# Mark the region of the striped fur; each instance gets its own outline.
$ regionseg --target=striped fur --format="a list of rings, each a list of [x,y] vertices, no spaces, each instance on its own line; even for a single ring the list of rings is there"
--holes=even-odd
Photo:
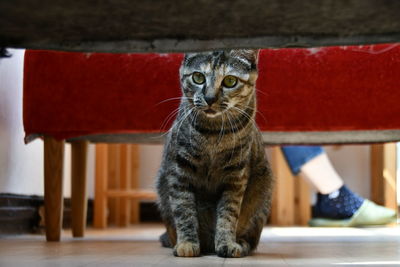
[[[198,256],[202,253],[215,253],[222,257],[240,257],[248,255],[258,244],[262,228],[268,215],[272,191],[272,176],[266,158],[259,131],[254,122],[256,107],[255,83],[257,78],[257,50],[234,50],[204,53],[186,54],[180,70],[181,84],[183,95],[176,120],[169,132],[157,181],[157,189],[159,196],[159,207],[168,232],[161,237],[163,245],[169,245],[174,248],[174,256]],[[228,74],[239,78],[233,89],[224,86],[223,80]],[[204,84],[198,84],[192,79],[195,72],[203,73],[205,80]]]

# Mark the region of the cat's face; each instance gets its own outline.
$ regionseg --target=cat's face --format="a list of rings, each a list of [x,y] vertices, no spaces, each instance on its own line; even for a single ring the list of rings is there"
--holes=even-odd
[[[257,77],[257,60],[258,50],[242,50],[218,51],[203,53],[194,53],[186,54],[180,70],[181,84],[184,95],[197,111],[203,112],[210,118],[219,116],[226,111],[245,108],[254,94],[254,88]]]

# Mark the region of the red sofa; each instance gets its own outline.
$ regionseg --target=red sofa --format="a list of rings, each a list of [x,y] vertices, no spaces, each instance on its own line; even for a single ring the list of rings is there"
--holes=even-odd
[[[382,142],[399,140],[400,117],[400,46],[390,45],[336,47],[302,49],[269,49],[261,50],[259,58],[259,76],[257,84],[258,96],[258,112],[257,122],[264,134],[264,141],[271,144],[294,143],[343,143]],[[123,141],[143,141],[141,134],[155,133],[156,138],[162,132],[168,129],[173,119],[165,121],[169,114],[178,107],[179,99],[169,100],[180,96],[178,69],[182,58],[182,54],[115,54],[54,52],[27,50],[25,57],[24,86],[24,124],[27,142],[40,135],[46,135],[61,139],[75,139],[79,137],[94,141],[118,140]],[[149,138],[143,140],[151,142],[158,139]]]
[[[88,141],[95,142],[149,142],[160,141],[161,133],[167,130],[173,119],[168,117],[178,106],[180,94],[178,72],[182,54],[102,54],[37,51],[28,50],[25,55],[23,108],[23,116],[27,142],[44,135],[45,159],[45,187],[46,233],[48,241],[58,241],[60,237],[62,210],[62,186],[63,152],[65,140],[72,142],[72,165],[73,181],[72,190],[73,230],[74,236],[82,236],[85,222],[85,161]],[[362,143],[400,141],[400,47],[396,43],[386,45],[300,49],[265,49],[260,52],[259,65],[257,122],[263,133],[264,140],[267,144],[340,143]]]

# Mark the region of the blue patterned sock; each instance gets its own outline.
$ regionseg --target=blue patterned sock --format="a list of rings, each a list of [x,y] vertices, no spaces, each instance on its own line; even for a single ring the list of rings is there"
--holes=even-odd
[[[363,203],[364,199],[343,185],[341,188],[336,191],[329,194],[322,194],[318,193],[317,197],[317,201],[315,206],[313,210],[313,217],[316,218],[342,219],[346,219],[351,217],[360,207]]]

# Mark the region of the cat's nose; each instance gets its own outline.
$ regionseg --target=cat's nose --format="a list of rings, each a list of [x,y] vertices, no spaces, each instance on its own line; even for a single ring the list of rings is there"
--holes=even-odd
[[[214,96],[205,96],[204,98],[207,104],[210,106],[214,103],[216,102],[216,97]]]

